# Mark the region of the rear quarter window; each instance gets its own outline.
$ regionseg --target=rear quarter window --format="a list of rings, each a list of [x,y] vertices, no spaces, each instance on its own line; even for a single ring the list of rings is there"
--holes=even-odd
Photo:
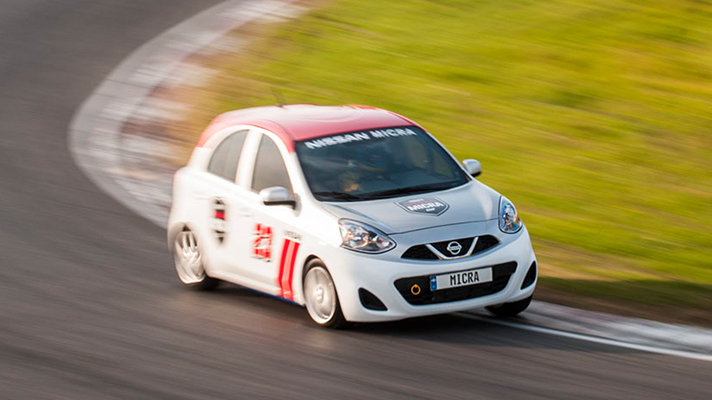
[[[242,150],[248,131],[242,130],[231,134],[218,144],[214,151],[207,168],[208,172],[233,182],[235,181],[238,164]]]
[[[257,192],[265,188],[276,186],[283,187],[292,192],[292,187],[285,163],[277,145],[273,140],[265,135],[263,135],[260,142],[255,162],[252,183],[252,189]]]

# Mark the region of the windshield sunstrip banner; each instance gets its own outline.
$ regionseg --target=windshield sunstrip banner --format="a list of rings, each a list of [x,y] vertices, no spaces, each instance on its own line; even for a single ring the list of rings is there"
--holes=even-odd
[[[352,142],[368,141],[374,139],[382,139],[391,137],[410,136],[418,135],[418,132],[408,127],[401,128],[396,128],[376,129],[324,137],[303,142],[306,148],[313,149],[337,145],[346,144]]]

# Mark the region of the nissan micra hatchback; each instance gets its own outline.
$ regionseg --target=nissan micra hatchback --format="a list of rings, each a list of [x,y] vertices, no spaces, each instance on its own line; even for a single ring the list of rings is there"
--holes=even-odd
[[[184,284],[201,290],[213,289],[221,279],[305,306],[312,319],[321,326],[340,327],[349,323],[393,320],[485,307],[495,315],[512,316],[528,308],[537,281],[537,264],[527,230],[511,202],[474,178],[481,173],[479,162],[467,159],[461,164],[432,136],[413,121],[391,112],[366,106],[287,105],[246,109],[219,115],[203,133],[187,166],[175,173],[168,237],[178,276]]]

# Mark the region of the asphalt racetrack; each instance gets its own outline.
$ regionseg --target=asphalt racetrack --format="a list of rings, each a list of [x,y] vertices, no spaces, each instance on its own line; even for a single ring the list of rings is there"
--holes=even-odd
[[[0,399],[176,399],[211,398],[409,399],[594,399],[709,399],[712,394],[712,363],[631,350],[521,330],[454,315],[359,327],[348,331],[331,331],[315,327],[303,309],[231,285],[211,293],[187,292],[176,279],[165,243],[163,230],[135,215],[95,187],[74,164],[67,147],[67,128],[76,109],[113,68],[134,49],[175,24],[218,2],[213,0],[0,0]]]

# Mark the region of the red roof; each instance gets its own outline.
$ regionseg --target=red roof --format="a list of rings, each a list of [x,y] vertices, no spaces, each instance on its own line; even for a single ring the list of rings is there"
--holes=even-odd
[[[334,134],[379,128],[388,128],[409,125],[418,125],[410,120],[395,113],[385,110],[373,107],[352,105],[348,106],[324,106],[299,104],[301,105],[270,106],[251,108],[224,113],[216,118],[202,134],[197,146],[202,147],[215,133],[230,126],[243,125],[251,125],[271,131],[282,139],[290,152],[294,150],[294,142],[318,138]]]

